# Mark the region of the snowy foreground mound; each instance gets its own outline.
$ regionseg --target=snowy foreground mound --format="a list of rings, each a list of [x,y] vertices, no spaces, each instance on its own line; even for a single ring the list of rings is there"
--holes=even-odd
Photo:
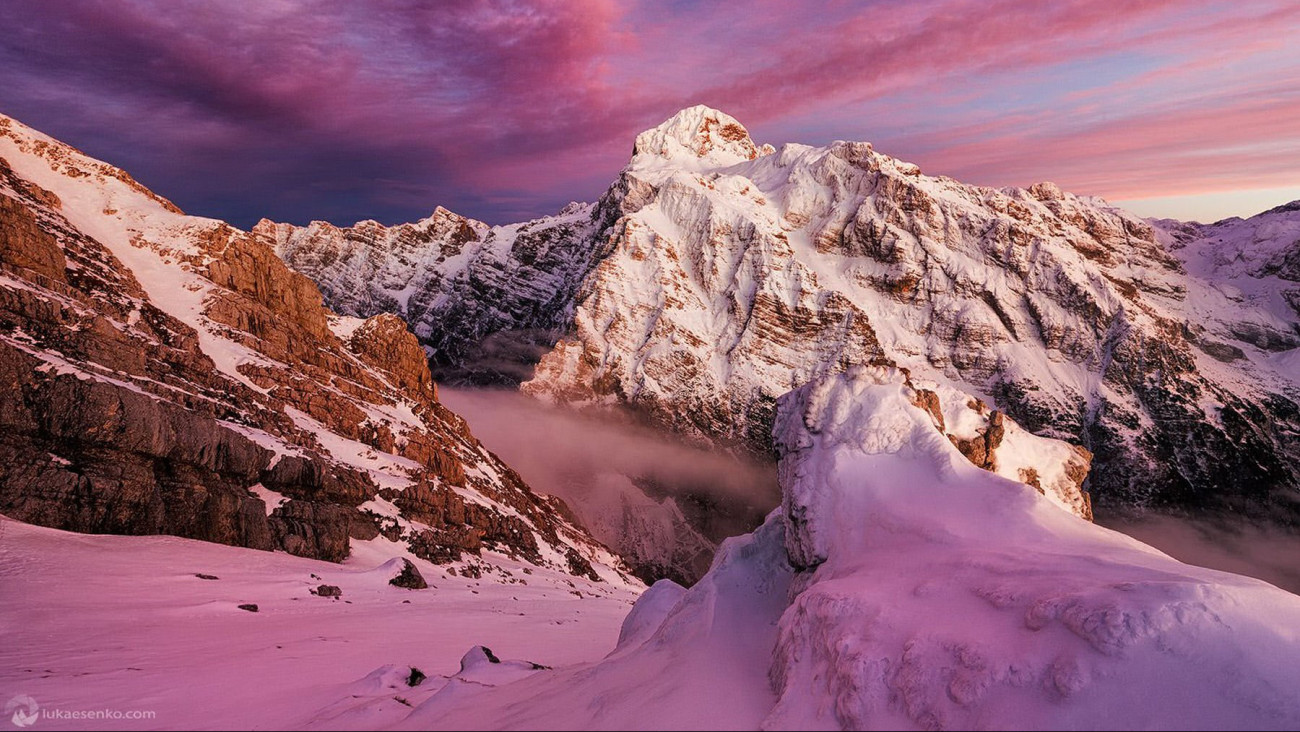
[[[1297,728],[1300,724],[1300,598],[1256,580],[1184,565],[1135,540],[1081,520],[1026,485],[973,466],[937,428],[900,372],[887,368],[855,368],[796,390],[781,401],[776,424],[784,502],[755,533],[726,542],[708,573],[690,590],[661,580],[627,610],[632,593],[554,570],[513,563],[514,585],[467,577],[414,558],[430,587],[413,591],[389,584],[401,563],[366,542],[343,565],[171,537],[84,536],[0,519],[0,671],[0,688],[35,698],[43,709],[142,709],[157,712],[152,723],[123,720],[48,725],[52,728],[376,729]],[[320,596],[319,585],[337,586],[342,597]]]
[[[1257,580],[1185,565],[1139,542],[1071,516],[1025,485],[973,467],[932,425],[898,372],[885,368],[858,368],[805,386],[782,399],[777,424],[785,502],[756,533],[727,542],[707,577],[689,591],[661,581],[647,592],[627,618],[618,648],[599,664],[560,671],[504,674],[500,686],[456,681],[417,706],[398,727],[801,728],[1296,728],[1300,721],[1300,598]]]

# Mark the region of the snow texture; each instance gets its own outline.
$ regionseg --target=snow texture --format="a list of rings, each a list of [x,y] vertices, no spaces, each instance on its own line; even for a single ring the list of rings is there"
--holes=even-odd
[[[1300,599],[1260,581],[1183,564],[1135,540],[1071,516],[1027,486],[974,467],[935,429],[895,369],[859,367],[807,384],[782,401],[778,426],[786,503],[753,535],[728,541],[707,577],[687,592],[656,584],[627,617],[618,648],[604,661],[453,699],[430,698],[396,728],[457,727],[868,729],[1112,729],[1293,728],[1300,720]]]
[[[504,656],[555,668],[596,660],[615,643],[620,622],[636,595],[628,590],[498,556],[487,558],[500,569],[479,579],[453,575],[445,568],[411,557],[430,587],[412,591],[388,584],[403,568],[402,558],[391,558],[395,546],[381,539],[359,543],[343,565],[174,537],[88,536],[27,525],[0,517],[0,687],[6,695],[27,694],[47,710],[142,710],[155,712],[153,720],[42,720],[36,729],[372,729],[401,721],[420,702],[452,683],[483,682],[484,674],[460,672],[461,658],[476,643]],[[340,599],[318,597],[310,592],[322,583],[341,587]],[[413,667],[429,677],[416,686],[407,685]],[[255,614],[237,608],[246,602],[259,606]]]
[[[1179,500],[1233,505],[1268,492],[1282,511],[1290,511],[1300,475],[1300,285],[1300,209],[1294,206],[1206,227],[1140,219],[1099,199],[1072,195],[1049,183],[999,190],[923,174],[916,165],[880,153],[864,142],[837,142],[821,147],[786,143],[770,154],[749,154],[750,142],[722,145],[715,130],[732,122],[723,114],[693,107],[638,138],[637,152],[597,208],[617,212],[601,236],[608,251],[579,287],[569,331],[540,362],[525,392],[567,403],[630,403],[686,434],[768,450],[774,399],[825,373],[883,360],[909,369],[914,379],[965,393],[1007,413],[1033,434],[1072,441],[1095,453],[1090,488],[1116,504]]]

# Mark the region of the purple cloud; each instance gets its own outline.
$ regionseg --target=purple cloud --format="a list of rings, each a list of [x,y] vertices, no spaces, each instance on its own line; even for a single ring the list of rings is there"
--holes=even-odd
[[[1126,198],[1276,185],[1300,166],[1295,116],[1300,81],[1300,11],[1288,2],[1241,4],[1147,0],[1115,6],[1078,0],[1036,4],[942,0],[926,2],[725,4],[514,1],[201,3],[142,0],[105,2],[16,0],[5,5],[7,30],[0,38],[0,110],[119,165],[189,210],[249,225],[261,216],[292,221],[412,220],[441,205],[493,222],[549,213],[571,198],[592,198],[625,162],[634,134],[689,104],[710,103],[736,115],[763,141],[862,139],[941,172],[997,185],[1050,179],[1083,192]]]

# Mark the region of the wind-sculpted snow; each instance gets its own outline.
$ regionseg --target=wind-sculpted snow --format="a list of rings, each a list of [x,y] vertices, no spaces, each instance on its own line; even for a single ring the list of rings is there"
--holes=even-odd
[[[845,728],[1286,728],[1300,720],[1300,702],[1289,692],[1300,679],[1299,598],[1259,581],[1184,565],[1140,543],[1053,510],[1024,486],[974,469],[911,408],[907,387],[889,369],[851,369],[846,374],[813,383],[783,400],[778,430],[787,503],[785,545],[793,560],[812,558],[817,564],[797,577],[773,658],[772,680],[780,699],[765,723],[772,728],[840,727]]]
[[[1182,564],[1144,544],[1070,515],[1025,484],[978,469],[934,425],[904,373],[891,367],[854,367],[812,381],[781,399],[775,426],[785,503],[752,535],[727,541],[707,576],[686,592],[667,584],[650,589],[626,620],[618,648],[599,664],[536,674],[522,681],[426,701],[396,728],[493,728],[1034,729],[1292,728],[1300,722],[1300,701],[1293,693],[1300,681],[1300,598],[1257,580]]]

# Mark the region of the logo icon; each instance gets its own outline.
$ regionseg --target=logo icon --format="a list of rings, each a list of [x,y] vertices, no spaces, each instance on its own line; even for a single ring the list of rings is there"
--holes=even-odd
[[[34,725],[39,718],[39,707],[37,703],[32,697],[25,695],[18,695],[9,700],[4,707],[4,713],[8,715],[12,714],[11,721],[17,728],[24,728]]]

